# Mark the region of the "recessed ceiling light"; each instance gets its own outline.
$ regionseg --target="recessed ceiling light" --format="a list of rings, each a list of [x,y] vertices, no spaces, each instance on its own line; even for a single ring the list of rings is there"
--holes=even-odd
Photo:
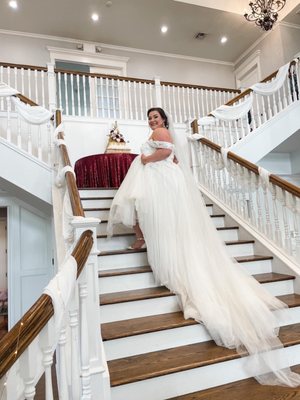
[[[91,16],[91,19],[95,22],[99,20],[99,15],[97,13],[93,13]]]
[[[222,44],[226,43],[228,39],[227,37],[223,36],[220,41]]]
[[[166,26],[162,26],[161,28],[161,32],[164,33],[166,33],[168,31],[168,27]]]
[[[16,0],[10,0],[9,2],[9,6],[14,9],[17,9],[18,8],[18,4]]]

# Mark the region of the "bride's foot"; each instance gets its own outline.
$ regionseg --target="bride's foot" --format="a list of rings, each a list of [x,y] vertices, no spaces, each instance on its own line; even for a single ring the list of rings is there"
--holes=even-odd
[[[127,249],[132,250],[144,249],[146,248],[146,244],[144,238],[142,237],[140,238],[136,238],[136,240],[132,245],[127,248]]]

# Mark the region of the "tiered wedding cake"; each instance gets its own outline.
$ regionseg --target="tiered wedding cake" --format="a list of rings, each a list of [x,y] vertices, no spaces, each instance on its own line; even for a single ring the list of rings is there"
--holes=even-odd
[[[131,149],[127,146],[127,142],[125,141],[124,136],[120,133],[117,125],[117,121],[116,120],[108,136],[109,138],[105,153],[130,153]]]

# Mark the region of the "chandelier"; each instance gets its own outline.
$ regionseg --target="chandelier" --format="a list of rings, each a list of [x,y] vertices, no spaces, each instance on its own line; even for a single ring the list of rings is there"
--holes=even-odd
[[[271,30],[278,18],[278,12],[285,6],[286,0],[256,0],[256,2],[250,2],[249,5],[251,9],[251,14],[245,13],[244,16],[248,22],[255,22],[257,26],[261,27],[263,30],[267,31]]]

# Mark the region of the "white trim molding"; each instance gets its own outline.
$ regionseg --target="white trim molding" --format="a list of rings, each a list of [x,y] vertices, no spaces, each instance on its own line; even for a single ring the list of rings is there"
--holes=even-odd
[[[236,80],[236,87],[240,89],[242,79],[251,71],[251,72],[255,70],[257,71],[258,75],[258,81],[261,81],[262,77],[261,71],[260,60],[260,55],[261,51],[257,50],[248,57],[234,72]]]
[[[115,56],[96,52],[96,46],[94,46],[95,52],[81,50],[67,49],[47,46],[47,50],[49,51],[50,55],[51,63],[55,64],[56,60],[74,62],[87,64],[98,69],[105,71],[113,72],[118,75],[126,76],[127,72],[127,63],[130,59],[127,57]],[[87,48],[88,50],[92,50],[90,44],[85,45],[84,43],[82,48]]]

